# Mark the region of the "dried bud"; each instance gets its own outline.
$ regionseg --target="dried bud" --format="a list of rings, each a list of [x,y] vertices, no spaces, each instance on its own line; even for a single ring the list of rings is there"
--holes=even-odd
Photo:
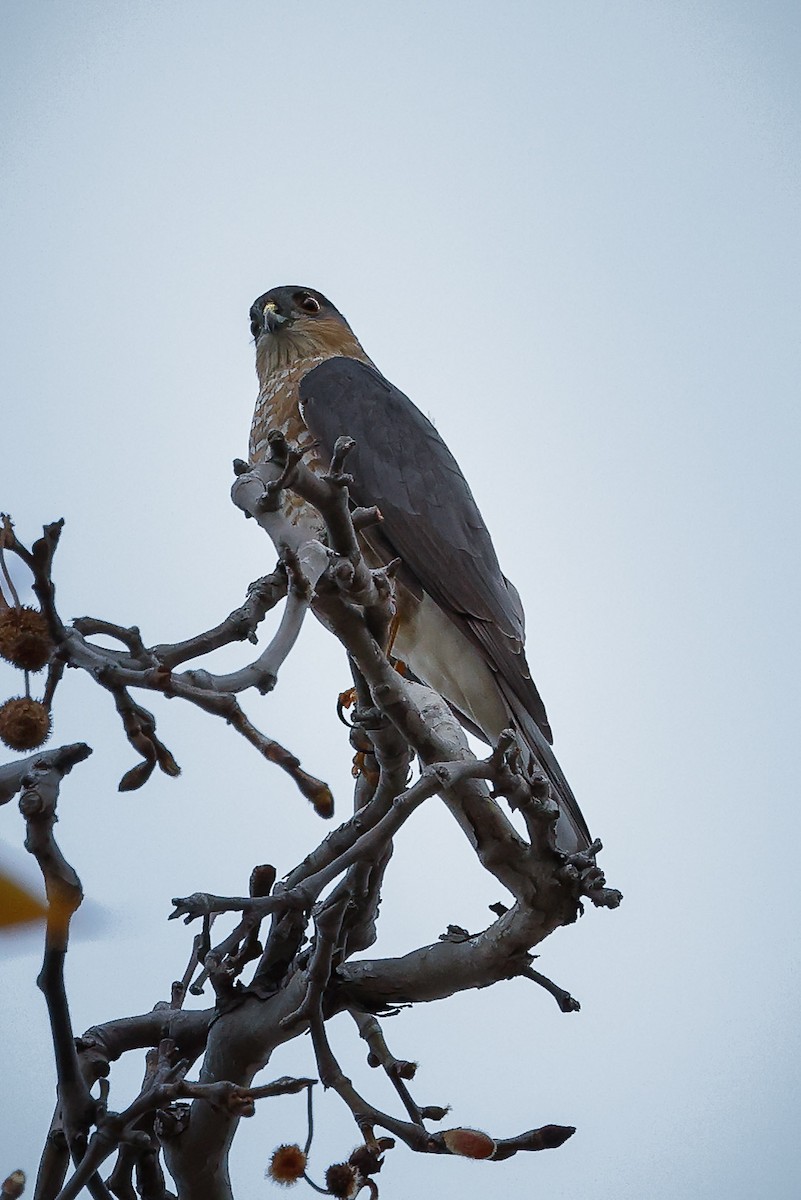
[[[255,867],[251,873],[249,884],[249,894],[253,897],[265,897],[269,895],[276,878],[276,868],[269,864],[264,864]]]
[[[333,816],[334,808],[334,800],[333,795],[329,787],[324,783],[314,789],[310,797],[315,811],[317,815],[325,819],[329,819]]]
[[[326,1186],[329,1192],[340,1200],[347,1200],[356,1195],[360,1185],[360,1175],[358,1169],[350,1163],[340,1163],[329,1166],[325,1175]]]
[[[369,1144],[361,1144],[354,1149],[349,1158],[348,1163],[355,1168],[362,1177],[368,1177],[380,1171],[383,1164],[383,1155],[386,1149],[390,1148],[394,1143],[392,1139],[379,1139]]]
[[[306,1155],[297,1144],[283,1144],[274,1151],[266,1174],[273,1182],[283,1186],[290,1186],[296,1183],[304,1174],[307,1161]]]
[[[427,1120],[439,1121],[443,1120],[450,1110],[450,1106],[429,1105],[420,1110],[423,1118]]]
[[[495,1153],[496,1145],[493,1139],[487,1134],[482,1131],[466,1128],[457,1128],[443,1131],[441,1136],[447,1148],[450,1153],[476,1159],[484,1159],[489,1158]]]
[[[23,606],[19,608],[11,607],[0,613],[0,655],[20,669],[37,672],[48,662],[53,647],[49,635],[46,620],[40,611],[29,606]]]
[[[46,741],[51,731],[51,719],[49,711],[41,702],[25,697],[18,697],[7,700],[0,708],[0,739],[12,750],[23,751],[36,749]]]
[[[25,1189],[26,1177],[22,1170],[14,1170],[5,1180],[2,1185],[2,1197],[14,1198],[14,1200],[22,1195]]]

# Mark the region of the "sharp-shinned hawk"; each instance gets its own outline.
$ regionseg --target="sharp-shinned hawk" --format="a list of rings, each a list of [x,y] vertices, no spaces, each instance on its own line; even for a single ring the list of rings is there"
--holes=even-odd
[[[510,725],[517,731],[519,741],[548,779],[560,809],[556,843],[567,853],[586,848],[591,839],[583,816],[551,748],[551,729],[524,654],[524,615],[517,591],[503,575],[489,534],[463,474],[435,428],[415,406],[375,368],[341,313],[319,291],[286,285],[260,295],[250,311],[260,389],[250,434],[250,458],[255,463],[266,458],[268,431],[278,429],[291,441],[309,448],[304,462],[314,471],[326,470],[338,436],[349,435],[357,444],[347,463],[354,480],[350,492],[355,505],[379,507],[383,521],[361,535],[372,566],[399,556],[404,565],[397,583],[397,626],[391,650],[416,677],[443,695],[464,725],[491,743]],[[321,534],[320,517],[296,497],[287,496],[287,516],[308,526],[312,537]]]

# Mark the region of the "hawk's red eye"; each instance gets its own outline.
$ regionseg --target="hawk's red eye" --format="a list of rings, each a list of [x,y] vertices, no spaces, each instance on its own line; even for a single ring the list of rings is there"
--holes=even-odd
[[[319,303],[313,296],[305,296],[301,302],[301,308],[306,312],[313,314],[317,313],[322,309]]]

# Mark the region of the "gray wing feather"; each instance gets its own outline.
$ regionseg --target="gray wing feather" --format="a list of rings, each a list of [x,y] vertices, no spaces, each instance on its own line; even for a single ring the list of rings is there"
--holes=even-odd
[[[338,436],[350,435],[357,444],[347,463],[355,479],[350,492],[358,505],[378,504],[383,516],[381,534],[432,598],[483,648],[492,667],[521,702],[549,743],[552,739],[544,706],[529,673],[523,649],[522,610],[517,592],[504,578],[489,534],[465,478],[437,430],[403,393],[370,366],[348,358],[331,358],[305,375],[300,388],[301,411],[306,425],[330,456]]]

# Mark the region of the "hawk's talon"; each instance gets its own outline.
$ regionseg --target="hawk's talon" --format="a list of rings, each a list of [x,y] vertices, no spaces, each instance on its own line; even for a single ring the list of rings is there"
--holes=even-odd
[[[355,686],[340,693],[337,699],[337,703],[336,707],[338,719],[348,728],[353,728],[354,722],[348,721],[344,714],[344,710],[352,708],[356,703],[357,698]]]
[[[366,763],[367,757],[367,753],[359,750],[354,756],[351,771],[352,777],[355,778],[362,776],[374,787],[378,784],[380,773],[376,770],[372,770],[368,768]]]
[[[375,706],[357,708],[353,717],[353,725],[365,729],[370,729],[381,728],[386,725],[387,719],[381,709]]]

